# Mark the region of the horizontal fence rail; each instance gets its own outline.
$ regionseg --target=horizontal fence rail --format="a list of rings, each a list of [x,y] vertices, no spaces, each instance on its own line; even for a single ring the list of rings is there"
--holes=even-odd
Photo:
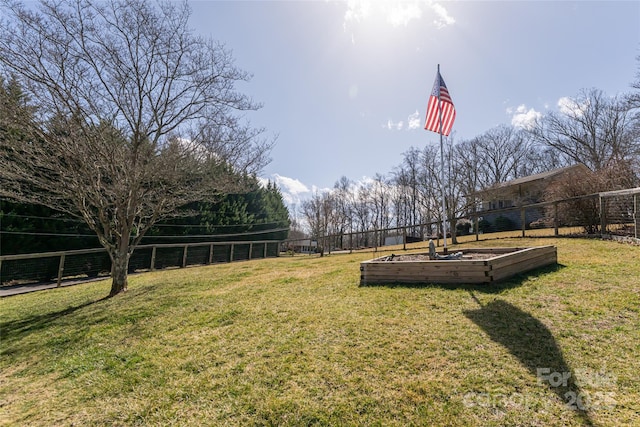
[[[278,257],[281,241],[264,240],[262,241],[243,241],[138,245],[131,256],[129,264],[129,273],[141,271],[151,271],[168,268],[182,268],[194,265],[204,265],[273,257]],[[20,283],[56,281],[59,287],[63,279],[74,278],[90,278],[109,275],[111,270],[111,260],[105,248],[94,249],[0,256],[0,277],[1,287]]]

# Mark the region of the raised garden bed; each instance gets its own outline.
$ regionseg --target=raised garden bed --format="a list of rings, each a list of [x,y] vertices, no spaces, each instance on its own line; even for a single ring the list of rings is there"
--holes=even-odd
[[[361,279],[361,286],[367,285],[400,283],[407,284],[427,283],[440,284],[468,284],[491,283],[509,278],[517,274],[548,265],[557,263],[557,250],[555,246],[542,246],[526,248],[485,248],[459,249],[454,252],[462,252],[462,259],[448,260],[430,260],[428,253],[407,254],[386,256],[360,263]]]

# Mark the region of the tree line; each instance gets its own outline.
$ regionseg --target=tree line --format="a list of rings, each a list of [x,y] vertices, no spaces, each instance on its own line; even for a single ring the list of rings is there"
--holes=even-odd
[[[235,194],[225,194],[212,201],[197,202],[179,209],[174,218],[160,221],[146,233],[140,244],[187,243],[222,241],[281,240],[287,239],[289,224],[289,212],[276,185],[270,182],[264,188],[255,178],[246,192]],[[99,240],[85,222],[45,206],[13,202],[9,200],[0,200],[0,238],[2,242],[0,249],[0,255],[23,254],[88,249],[100,247]]]
[[[560,180],[544,197],[553,200],[598,192],[640,186],[640,73],[630,92],[622,95],[610,96],[597,89],[583,90],[576,96],[565,101],[557,112],[550,112],[524,128],[511,125],[499,125],[471,139],[460,140],[450,137],[445,138],[444,153],[445,182],[441,180],[440,146],[432,145],[410,149],[404,153],[402,162],[386,174],[377,173],[371,180],[356,183],[343,175],[329,192],[317,192],[301,204],[300,213],[307,225],[309,235],[321,242],[324,236],[383,229],[408,227],[409,236],[421,237],[443,233],[437,224],[442,220],[442,186],[444,186],[447,229],[455,242],[457,233],[468,229],[468,224],[458,224],[455,220],[476,211],[479,191],[511,180],[581,163],[589,169],[589,179],[578,180],[572,179]],[[360,233],[356,242],[331,241],[330,245],[341,247],[356,246],[376,246],[384,244],[385,234]],[[294,228],[301,228],[300,224],[294,224]],[[415,224],[432,224],[425,227]]]

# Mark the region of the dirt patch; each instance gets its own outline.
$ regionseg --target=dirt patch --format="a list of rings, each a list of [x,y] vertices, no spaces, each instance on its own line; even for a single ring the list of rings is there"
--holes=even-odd
[[[430,261],[428,254],[406,254],[404,255],[392,255],[380,260],[383,261],[395,261],[399,262],[414,261]],[[492,258],[502,254],[487,253],[483,253],[465,252],[461,260],[483,260]]]

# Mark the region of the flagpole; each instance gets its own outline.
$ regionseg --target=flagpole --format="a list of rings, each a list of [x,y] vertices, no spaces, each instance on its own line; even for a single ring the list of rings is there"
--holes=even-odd
[[[440,96],[440,90],[441,86],[440,81],[441,78],[440,73],[440,66],[438,63],[437,67],[438,89],[438,99],[439,121],[440,147],[441,173],[441,187],[442,209],[442,228],[443,236],[444,254],[447,254],[447,244],[446,221],[446,212],[445,189],[444,178],[445,180],[444,165],[443,142],[443,122],[442,118],[443,112]]]

